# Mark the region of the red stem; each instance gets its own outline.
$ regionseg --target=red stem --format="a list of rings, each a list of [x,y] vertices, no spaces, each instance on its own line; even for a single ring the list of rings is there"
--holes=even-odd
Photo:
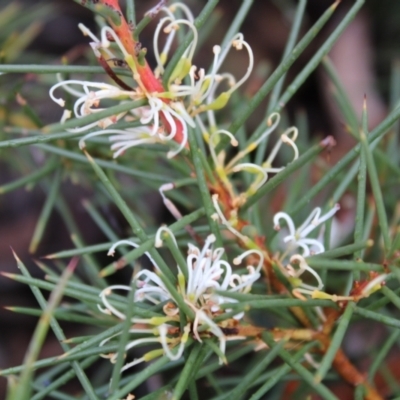
[[[156,78],[153,72],[145,59],[143,61],[141,65],[139,62],[137,56],[137,42],[134,41],[131,29],[124,16],[120,8],[118,0],[100,0],[100,3],[114,10],[120,17],[120,25],[115,24],[110,18],[108,22],[118,36],[127,52],[133,57],[141,82],[147,91],[151,93],[162,93],[166,91],[160,80]],[[181,122],[175,118],[174,119],[177,130],[174,139],[177,143],[182,143],[184,137],[183,132],[183,127]],[[162,111],[160,116],[163,124],[166,130],[170,131],[171,127]],[[170,101],[169,99],[161,98],[167,105]]]

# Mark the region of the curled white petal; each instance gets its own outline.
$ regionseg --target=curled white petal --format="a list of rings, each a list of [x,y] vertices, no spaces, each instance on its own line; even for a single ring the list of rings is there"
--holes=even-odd
[[[333,217],[334,215],[340,208],[340,204],[335,204],[334,207],[321,217],[321,210],[319,207],[315,208],[301,225],[296,230],[293,220],[287,213],[279,212],[273,217],[274,227],[278,231],[280,228],[279,221],[284,220],[288,226],[289,234],[283,237],[283,242],[287,244],[286,250],[282,257],[283,258],[295,250],[299,247],[303,249],[302,257],[306,257],[312,254],[324,253],[325,249],[320,239],[308,238],[306,237],[317,227],[321,225],[329,219]]]
[[[104,48],[107,48],[110,44],[109,39],[108,41],[107,35],[108,35],[113,38],[113,39],[116,43],[121,51],[125,57],[130,55],[129,54],[123,45],[120,39],[114,30],[108,26],[106,26],[102,28],[101,33],[101,42]]]
[[[157,231],[155,237],[155,246],[158,247],[162,247],[163,243],[162,237],[161,236],[163,232],[167,233],[173,240],[176,246],[177,246],[176,238],[175,237],[173,233],[168,227],[164,226],[161,226]]]
[[[255,249],[251,249],[246,251],[239,256],[234,259],[233,262],[235,265],[239,265],[243,260],[243,259],[247,257],[251,254],[257,254],[259,257],[259,262],[256,269],[255,268],[256,272],[260,272],[261,269],[264,262],[264,257],[263,253],[259,250]]]
[[[121,245],[127,245],[137,248],[141,245],[128,240],[121,240],[119,241],[118,241],[111,246],[107,254],[107,255],[112,256],[114,255],[115,251],[115,249]],[[157,264],[148,252],[145,252],[146,255],[155,267],[159,270],[159,268]]]
[[[293,255],[290,259],[290,263],[292,263],[295,261],[299,263],[299,269],[296,275],[296,277],[302,276],[301,275],[305,272],[303,271],[307,271],[309,272],[314,276],[318,283],[317,287],[311,287],[318,290],[321,290],[324,286],[324,285],[321,278],[318,273],[309,266],[305,260],[303,256],[296,254],[297,255]]]
[[[209,145],[210,153],[214,162],[215,167],[216,166],[220,165],[220,164],[215,151],[215,137],[219,135],[227,135],[231,140],[230,142],[232,146],[238,146],[238,142],[234,136],[233,135],[233,134],[226,130],[222,129],[220,129],[210,135],[209,141]]]
[[[256,164],[252,163],[243,163],[236,165],[232,170],[233,172],[246,171],[254,174],[258,174],[255,180],[247,191],[246,193],[250,195],[255,193],[258,189],[262,187],[267,180],[268,179],[268,175],[264,168],[261,167]]]
[[[387,279],[388,275],[389,274],[382,274],[373,279],[362,289],[361,293],[365,296],[369,296],[375,289],[380,287],[383,282]]]
[[[128,286],[124,285],[112,285],[102,290],[99,295],[103,303],[107,310],[108,310],[114,315],[119,318],[123,320],[125,319],[125,314],[114,307],[108,300],[107,296],[111,295],[113,290],[121,290],[128,291],[128,292],[132,289]]]
[[[254,65],[254,58],[252,50],[248,43],[244,41],[243,36],[242,34],[238,34],[238,36],[236,39],[232,40],[232,46],[236,48],[237,50],[241,50],[244,46],[246,49],[248,53],[249,57],[249,64],[246,71],[245,75],[232,87],[230,88],[228,92],[231,93],[239,88],[249,77],[253,69]]]
[[[226,219],[222,211],[219,206],[218,201],[218,196],[219,195],[215,194],[212,197],[212,201],[215,209],[221,221],[226,227],[229,231],[230,231],[241,240],[245,243],[247,243],[249,239],[234,228],[233,227],[231,223]]]

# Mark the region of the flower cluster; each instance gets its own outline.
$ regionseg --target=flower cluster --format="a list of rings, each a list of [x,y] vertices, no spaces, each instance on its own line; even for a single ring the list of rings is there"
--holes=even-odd
[[[226,151],[224,150],[217,155],[215,149],[219,142],[219,136],[224,135],[229,137],[231,145],[235,147],[238,146],[238,142],[234,136],[227,130],[220,129],[212,133],[209,140],[210,153],[214,163],[216,173],[223,184],[234,204],[235,208],[240,206],[246,202],[247,198],[251,196],[267,181],[269,173],[277,173],[283,170],[285,166],[277,167],[273,167],[272,165],[283,143],[289,146],[293,149],[293,161],[297,159],[299,155],[298,149],[295,143],[298,135],[298,131],[296,127],[290,127],[281,134],[279,139],[269,154],[267,159],[259,165],[249,162],[239,162],[245,157],[256,149],[260,143],[268,139],[269,135],[278,127],[280,120],[280,114],[274,113],[267,118],[267,129],[255,140],[241,150],[225,165]],[[232,184],[228,177],[230,175],[241,171],[244,171],[255,175],[255,178],[247,190],[237,196]]]
[[[296,229],[292,219],[286,212],[279,212],[275,214],[273,219],[274,225],[274,229],[278,231],[282,228],[279,223],[282,219],[285,221],[290,234],[283,237],[283,241],[287,248],[280,258],[282,260],[287,257],[288,254],[293,254],[297,249],[302,248],[302,257],[307,257],[313,254],[323,253],[325,250],[321,240],[307,237],[314,229],[323,224],[329,219],[333,217],[340,208],[340,206],[337,202],[334,207],[325,214],[321,216],[321,208],[318,207],[314,209],[302,224]]]
[[[155,272],[147,270],[142,270],[136,274],[134,298],[135,302],[145,302],[156,305],[164,302],[163,311],[165,316],[146,319],[133,317],[131,321],[133,325],[129,332],[144,334],[149,336],[132,341],[126,346],[126,350],[139,345],[156,342],[162,344],[162,351],[156,353],[152,352],[124,366],[124,370],[149,359],[151,355],[165,353],[172,361],[180,358],[190,336],[201,343],[203,337],[215,336],[219,341],[219,352],[220,362],[226,361],[224,356],[227,337],[225,336],[222,325],[213,321],[214,317],[222,314],[221,304],[235,303],[236,300],[218,292],[245,293],[249,292],[254,282],[259,278],[263,260],[261,252],[254,250],[246,251],[233,260],[233,264],[238,265],[247,257],[252,254],[256,254],[259,258],[258,266],[247,265],[247,273],[242,274],[234,273],[231,265],[223,259],[224,248],[212,248],[215,241],[214,235],[208,235],[202,250],[189,243],[186,264],[187,271],[182,271],[178,266],[177,292],[182,300],[193,310],[194,318],[186,323],[182,332],[179,327],[181,312],[173,293],[171,293],[164,281],[160,269],[148,253],[146,253],[155,268]],[[100,295],[104,308],[99,308],[102,312],[113,315],[124,321],[125,313],[110,302],[108,297],[114,290],[130,292],[131,286],[113,285],[103,290]],[[162,246],[161,235],[165,232],[173,238],[172,232],[165,228],[160,228],[157,233],[155,241],[156,246]],[[135,243],[126,240],[122,240],[114,244],[109,251],[109,255],[113,255],[116,247],[123,244],[138,247]],[[241,311],[232,318],[237,321],[244,317]],[[112,338],[108,338],[103,344]],[[226,312],[232,311],[228,308]]]
[[[287,235],[283,236],[282,240],[286,247],[284,252],[275,259],[284,274],[293,287],[292,293],[297,297],[304,299],[304,295],[312,296],[310,298],[328,299],[335,301],[356,301],[369,296],[377,290],[379,290],[387,277],[387,274],[381,274],[371,273],[369,279],[361,285],[357,284],[355,286],[356,290],[348,296],[336,295],[332,295],[322,291],[324,285],[321,278],[316,271],[309,266],[305,258],[313,255],[325,252],[325,248],[321,239],[322,228],[318,238],[309,238],[308,236],[314,229],[323,224],[329,219],[333,217],[340,208],[340,204],[335,204],[333,208],[322,216],[320,207],[315,208],[301,225],[296,230],[293,220],[287,213],[279,212],[273,218],[275,230],[281,230],[280,221],[285,221],[289,231]],[[300,277],[307,271],[316,281],[317,285],[312,285],[305,283]],[[301,254],[296,253],[299,249],[303,250]],[[318,313],[324,319],[322,311]],[[284,262],[289,256],[289,263]]]
[[[315,208],[301,225],[296,229],[293,219],[286,212],[279,212],[274,215],[273,220],[275,230],[280,231],[281,227],[280,221],[284,221],[289,232],[283,236],[282,240],[285,246],[284,252],[275,258],[283,273],[294,288],[292,293],[299,298],[304,298],[304,294],[312,296],[314,292],[321,291],[324,285],[318,273],[307,264],[305,258],[311,255],[323,253],[325,249],[321,239],[308,237],[318,226],[322,226],[326,221],[333,217],[340,208],[340,204],[335,204],[333,208],[323,215],[321,215],[321,208]],[[316,285],[305,284],[300,277],[307,271],[316,281]],[[289,256],[289,263],[285,262]],[[301,254],[297,253],[301,248]],[[319,235],[321,238],[322,228]]]
[[[77,118],[93,114],[101,110],[100,103],[109,100],[123,101],[146,99],[148,104],[139,108],[103,119],[72,130],[76,132],[84,132],[97,127],[102,128],[84,136],[80,141],[80,148],[85,147],[85,140],[100,135],[109,135],[109,139],[113,144],[111,148],[116,158],[130,147],[146,143],[164,142],[173,140],[179,144],[178,148],[169,152],[167,157],[172,157],[181,151],[187,144],[188,127],[201,126],[205,137],[209,137],[200,114],[206,112],[210,127],[215,125],[213,111],[224,107],[233,92],[247,80],[253,68],[253,57],[252,50],[240,33],[234,36],[228,45],[223,48],[214,45],[214,59],[210,73],[206,73],[204,69],[198,69],[192,62],[198,36],[193,17],[189,9],[181,3],[176,3],[168,7],[159,7],[149,13],[167,14],[159,22],[154,35],[154,51],[157,64],[154,73],[139,68],[143,60],[138,60],[141,56],[130,54],[126,46],[116,32],[109,26],[103,27],[99,39],[83,24],[78,25],[82,32],[92,40],[91,45],[95,55],[106,70],[122,88],[107,83],[72,80],[61,81],[50,88],[50,96],[59,106],[65,107],[64,99],[54,97],[54,90],[62,88],[77,98],[73,108]],[[193,39],[172,72],[164,89],[159,79],[164,73],[166,64],[177,30],[186,27],[193,35]],[[249,65],[244,76],[238,82],[232,74],[218,72],[232,46],[237,50],[247,49],[249,57]],[[122,60],[123,65],[131,71],[136,88],[131,88],[118,78],[109,65],[109,61]],[[134,128],[122,129],[109,127],[122,119],[129,121],[138,121],[141,125]],[[165,33],[164,48],[159,52],[159,40],[161,33]],[[226,85],[220,85],[225,81],[228,86],[228,90],[222,90]],[[71,115],[64,114],[63,120]],[[116,45],[111,47],[111,41]],[[184,18],[180,17],[183,12]]]

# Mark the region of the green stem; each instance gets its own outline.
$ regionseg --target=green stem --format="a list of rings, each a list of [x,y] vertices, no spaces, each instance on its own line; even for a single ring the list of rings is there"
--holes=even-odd
[[[141,178],[145,181],[150,180],[157,182],[162,182],[164,183],[170,181],[170,177],[165,177],[158,174],[146,172],[142,170],[137,170],[118,164],[114,161],[109,161],[101,159],[94,158],[95,162],[102,167],[136,177]],[[87,158],[82,154],[77,153],[72,151],[61,148],[55,146],[43,144],[37,144],[36,146],[48,152],[82,163],[88,164],[89,162]]]
[[[66,286],[64,293],[65,295],[76,299],[82,302],[87,303],[94,308],[100,303],[99,296],[100,291],[92,286],[80,284],[70,281]],[[43,289],[51,292],[55,288],[55,283],[46,282],[38,279],[25,277],[25,276],[9,274],[2,274],[7,277],[21,283]],[[137,315],[142,318],[150,318],[154,316],[158,316],[160,315],[148,309],[140,308],[138,307],[136,311]],[[118,306],[122,309],[126,304],[125,298],[113,296],[112,298],[110,295],[110,300],[111,304]],[[49,281],[57,282],[59,278],[55,278],[52,276],[47,276]]]
[[[66,250],[55,253],[43,257],[41,258],[50,259],[56,259],[65,258],[98,252],[102,252],[106,251],[113,245],[114,241],[110,242],[108,242],[100,244],[88,246],[80,248],[68,250]],[[133,240],[136,238],[130,238],[127,240]]]
[[[199,400],[199,397],[196,385],[196,383],[192,381],[192,382],[189,383],[189,392],[190,400]]]
[[[340,201],[345,192],[348,190],[349,186],[353,184],[357,173],[359,170],[359,161],[357,160],[348,170],[344,177],[336,177],[337,186],[333,192],[331,199],[332,199],[332,203],[336,203]]]
[[[374,382],[374,378],[379,368],[383,363],[386,357],[392,348],[398,341],[400,337],[400,330],[394,330],[391,334],[386,340],[384,344],[380,345],[380,349],[377,355],[375,355],[372,363],[369,370],[368,376],[368,380],[372,383]]]
[[[381,233],[383,238],[385,256],[387,256],[390,250],[391,244],[390,242],[389,229],[385,207],[382,193],[378,175],[372,152],[365,133],[361,131],[360,136],[360,140],[363,150],[365,154],[365,159],[369,177],[376,206],[379,224],[381,229]]]
[[[348,260],[338,260],[326,259],[315,257],[311,257],[306,259],[309,266],[316,269],[325,269],[345,271],[383,271],[383,266],[379,264],[371,263],[366,263],[358,261]]]
[[[128,24],[132,24],[135,25],[136,23],[135,3],[135,0],[126,0],[126,15]]]
[[[89,324],[95,326],[108,326],[113,325],[114,321],[110,319],[111,320],[103,320],[85,315],[67,312],[64,310],[60,310],[56,309],[53,314],[54,318],[61,320],[75,323],[79,323],[87,325]],[[23,307],[7,307],[7,309],[13,312],[19,313],[32,316],[36,316],[40,317],[43,313],[42,310],[38,309]],[[59,280],[59,277],[56,279]]]
[[[228,129],[233,134],[241,127],[261,102],[273,88],[279,80],[288,70],[308,45],[317,35],[318,33],[329,19],[335,10],[338,4],[338,1],[328,8],[328,9],[305,35],[291,53],[279,65],[268,79],[257,92],[237,118],[233,122]],[[223,148],[225,147],[227,141],[224,137],[216,148],[217,153]],[[248,145],[259,138],[253,135],[248,141]]]
[[[326,56],[342,33],[354,18],[357,13],[364,4],[365,0],[358,0],[349,11],[337,27],[325,42],[319,49],[312,58],[289,86],[279,100],[277,107],[273,110],[278,112],[285,106],[292,96],[296,93],[298,89],[316,68],[320,63],[322,59]],[[338,4],[337,1],[331,8]]]
[[[64,132],[60,133],[55,133],[50,135],[44,134],[22,138],[13,139],[0,142],[0,148],[15,148],[28,145],[44,143],[48,142],[55,141],[62,139],[67,139],[65,140],[76,138],[82,136],[83,134],[82,132],[78,133],[68,132]]]
[[[145,15],[136,26],[133,33],[135,42],[138,42],[139,40],[139,36],[140,34],[146,26],[148,26],[151,21],[152,23],[153,17],[149,15]]]
[[[76,376],[76,373],[74,369],[71,369],[65,373],[57,378],[58,379],[51,380],[51,383],[47,385],[42,389],[38,384],[34,385],[35,389],[39,391],[29,400],[41,400],[51,393],[54,396],[56,389],[65,384]],[[96,356],[95,356],[84,359],[79,365],[83,370],[87,368],[93,364],[100,357]],[[53,363],[49,365],[55,365]]]
[[[357,306],[354,311],[357,314],[365,318],[373,320],[386,325],[389,326],[399,329],[400,327],[400,321],[397,319],[383,315],[380,313],[365,309]]]
[[[19,188],[26,185],[31,185],[42,178],[48,175],[56,169],[59,163],[56,159],[52,159],[47,162],[44,166],[38,169],[34,172],[18,179],[12,182],[0,186],[0,195],[10,192]]]
[[[281,340],[273,349],[269,350],[265,357],[247,373],[234,389],[226,394],[225,399],[232,399],[241,398],[242,396],[259,376],[270,364],[277,356],[283,347],[286,341]]]
[[[352,244],[325,251],[324,253],[314,255],[306,258],[307,263],[311,259],[326,259],[330,258],[332,259],[341,257],[349,255],[357,251],[370,247],[374,244],[372,240],[364,241]]]
[[[108,397],[108,400],[118,400],[124,398],[134,389],[149,378],[154,375],[164,366],[170,361],[167,356],[163,356],[158,359],[136,374],[128,381],[129,382],[112,395]]]
[[[129,340],[130,333],[130,329],[132,325],[132,318],[136,310],[134,297],[136,289],[136,281],[133,276],[131,279],[131,289],[129,293],[126,301],[128,306],[125,313],[125,320],[123,323],[121,334],[119,338],[119,342],[117,354],[117,358],[113,367],[113,369],[110,384],[110,389],[109,393],[113,394],[118,388],[121,377],[121,369],[123,365],[125,360],[126,352],[125,348]]]
[[[110,107],[104,110],[96,112],[80,118],[76,118],[68,120],[62,123],[57,123],[49,125],[43,128],[43,133],[52,133],[56,132],[60,130],[64,130],[71,129],[87,125],[105,118],[125,112],[131,111],[133,109],[141,107],[148,104],[146,99],[142,99],[135,101],[128,101],[118,105]]]
[[[307,4],[307,0],[300,0],[298,4],[289,36],[288,40],[285,47],[282,59],[282,62],[287,58],[292,51],[294,47],[298,37],[300,29],[304,14],[305,8]],[[284,73],[274,86],[269,100],[267,111],[267,117],[270,115],[277,102],[283,86],[286,77],[286,73]],[[255,164],[259,165],[262,163],[265,153],[268,141],[264,139],[259,145],[256,152]]]
[[[29,247],[29,253],[35,253],[40,242],[42,238],[57,199],[61,182],[61,178],[62,174],[61,168],[58,168],[53,176],[53,180],[48,191],[45,203],[41,212],[38,219]]]
[[[74,73],[79,74],[95,74],[104,73],[104,69],[99,66],[91,66],[69,65],[37,65],[33,64],[29,65],[8,64],[0,64],[0,73],[13,73],[48,74],[54,74],[58,73],[65,74],[70,74]],[[123,69],[113,70],[119,75],[131,76],[131,73]]]
[[[381,290],[381,291],[393,304],[394,305],[399,309],[400,309],[400,297],[393,291],[386,286],[383,286]]]
[[[265,393],[269,391],[273,387],[286,375],[290,373],[292,369],[289,364],[284,364],[284,365],[276,369],[270,378],[264,383],[262,385],[256,392],[252,394],[250,400],[258,400],[264,397]],[[304,346],[296,353],[291,357],[292,362],[295,363],[299,362],[304,356],[304,354],[311,350],[315,345],[315,343],[309,343]]]
[[[182,273],[185,278],[185,279],[187,283],[188,277],[188,269],[187,262],[183,256],[179,248],[173,239],[168,233],[169,232],[164,232],[161,239],[165,240],[168,248],[170,250]]]
[[[360,161],[358,175],[357,200],[356,213],[354,234],[354,238],[355,242],[361,241],[363,237],[365,208],[366,194],[367,172],[366,161],[366,153],[364,147],[361,148]],[[368,125],[366,108],[365,105],[363,109],[362,122],[362,130],[366,137],[368,133]],[[360,249],[354,253],[354,260],[361,259],[364,252]],[[360,275],[356,270],[353,274],[354,279],[359,281]]]
[[[286,44],[283,55],[283,61],[291,53],[294,47],[297,40],[303,18],[306,5],[307,5],[307,0],[300,0],[298,4],[296,12],[287,43]],[[285,72],[274,87],[272,91],[267,110],[267,115],[270,115],[272,111],[275,107],[282,89],[286,74]]]
[[[220,305],[221,309],[229,309],[231,308],[237,310],[238,312],[241,310],[246,311],[260,309],[265,309],[281,307],[335,307],[336,309],[336,304],[330,300],[326,300],[312,299],[307,301],[295,299],[268,299],[266,300],[259,300],[249,301],[244,304],[242,303],[225,303]],[[222,292],[226,297],[230,297],[228,292]]]
[[[180,374],[179,379],[174,389],[172,400],[179,400],[185,391],[188,386],[190,382],[190,378],[198,371],[194,371],[194,365],[196,364],[196,360],[199,358],[200,352],[205,345],[199,343],[195,343],[191,350],[189,355],[186,360],[182,371]]]
[[[59,282],[59,287],[54,292],[54,296],[51,296],[48,304],[44,297],[38,288],[34,286],[30,286],[35,297],[44,312],[41,321],[44,317],[43,324],[50,325],[62,348],[65,351],[69,350],[69,346],[64,343],[65,337],[63,331],[58,323],[51,315],[52,312],[64,292],[64,286],[67,282],[69,275],[71,275],[74,268],[72,263],[66,270],[66,275]],[[75,372],[86,393],[91,400],[98,400],[88,378],[81,367],[78,362],[72,362],[71,365]],[[19,269],[26,278],[31,278],[29,272],[21,261],[16,257]],[[25,363],[25,370],[27,375],[32,373],[34,364]],[[17,400],[21,400],[25,398],[23,395],[13,397]],[[33,342],[35,346],[39,344],[39,341]],[[23,390],[24,386],[21,384],[19,390]],[[42,329],[43,340],[44,338],[44,333]],[[30,361],[34,361],[32,357]]]
[[[208,222],[211,232],[215,235],[216,239],[216,247],[223,247],[222,237],[220,232],[218,223],[213,217],[216,211],[212,202],[209,189],[205,177],[205,172],[202,167],[202,163],[200,155],[200,150],[197,145],[197,142],[192,129],[189,129],[189,136],[188,138],[191,151],[191,155],[196,174],[198,187],[199,187],[201,197],[206,214]]]
[[[338,400],[338,398],[327,388],[322,383],[316,382],[311,372],[309,371],[299,363],[294,361],[292,357],[289,352],[282,348],[279,351],[279,356],[299,374],[303,380],[309,384],[315,391],[325,399],[330,400]],[[262,339],[272,350],[278,345],[275,341],[272,335],[268,332],[264,332],[262,335]]]
[[[133,232],[139,239],[142,243],[148,240],[148,237],[135,216],[131,211],[125,201],[111,183],[107,176],[104,172],[91,157],[88,153],[85,153],[95,172],[109,193],[111,197],[129,224]],[[194,318],[193,310],[185,303],[183,298],[177,291],[175,286],[176,282],[176,278],[163,259],[159,254],[155,248],[149,249],[149,253],[157,265],[161,272],[160,277],[169,292],[179,307],[182,312],[191,318]]]
[[[336,330],[333,336],[329,347],[325,353],[316,373],[314,377],[315,382],[321,382],[324,378],[331,367],[336,354],[340,347],[354,311],[355,303],[349,302],[340,320]]]
[[[234,35],[238,32],[250,9],[253,4],[254,0],[243,0],[240,8],[235,15],[235,17],[224,36],[224,37],[221,43],[221,48],[224,49],[225,47],[230,45],[229,41],[230,42]]]
[[[348,124],[350,129],[349,130],[352,136],[358,139],[358,119],[353,106],[350,101],[347,93],[337,73],[334,65],[330,60],[329,56],[325,56],[323,60],[322,59],[322,64],[326,71],[334,86],[334,90],[336,90],[340,109]]]

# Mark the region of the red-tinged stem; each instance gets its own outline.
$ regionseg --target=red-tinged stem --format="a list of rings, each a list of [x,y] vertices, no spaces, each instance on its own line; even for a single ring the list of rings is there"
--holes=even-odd
[[[120,24],[116,24],[111,18],[108,18],[108,22],[113,29],[128,53],[133,57],[141,83],[148,92],[153,93],[163,93],[165,90],[160,80],[156,78],[153,72],[145,59],[139,62],[137,55],[138,44],[134,39],[129,25],[124,17],[119,5],[119,0],[100,0],[100,3],[114,10],[119,16]],[[183,132],[183,127],[180,121],[173,118],[176,125],[176,133],[174,139],[177,143],[182,143],[184,137]],[[161,112],[161,119],[167,131],[171,131],[171,127],[166,118],[163,112]],[[167,105],[170,101],[170,100],[162,97],[161,98]]]
[[[150,92],[154,92],[161,93],[165,92],[165,90],[160,80],[155,77],[153,72],[146,61],[143,62],[145,63],[143,66],[139,64],[137,65],[137,69],[139,74],[141,78],[141,80],[146,89]],[[166,102],[170,101],[167,99],[162,99]]]
[[[111,18],[107,20],[121,41],[127,52],[132,56],[135,61],[138,73],[145,88],[150,92],[156,92],[161,93],[165,91],[161,83],[154,75],[146,60],[143,60],[143,65],[140,64],[137,58],[137,43],[133,38],[131,29],[124,16],[120,8],[118,0],[100,0],[101,3],[115,11],[120,17],[120,25],[116,24]]]

